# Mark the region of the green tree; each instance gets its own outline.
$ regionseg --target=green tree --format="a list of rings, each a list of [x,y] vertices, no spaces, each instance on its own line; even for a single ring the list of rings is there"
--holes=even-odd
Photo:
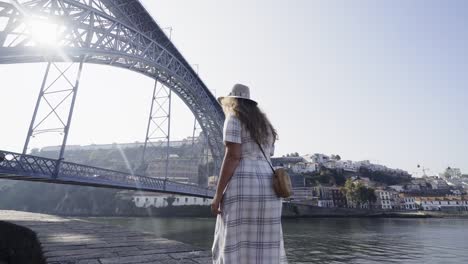
[[[358,206],[368,203],[371,205],[371,204],[376,202],[377,198],[375,194],[375,192],[373,188],[369,188],[365,186],[360,182],[355,182],[351,179],[349,179],[345,182],[345,186],[342,189],[348,199],[349,200],[353,202]]]

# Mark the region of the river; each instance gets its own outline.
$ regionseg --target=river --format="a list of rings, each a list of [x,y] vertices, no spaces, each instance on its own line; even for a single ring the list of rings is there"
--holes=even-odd
[[[357,263],[362,264],[377,263],[468,263],[468,219],[435,219],[403,219],[393,218],[389,219],[357,218],[309,218],[307,219],[283,219],[283,228],[286,252],[290,263]],[[85,218],[96,222],[118,225],[135,230],[150,232],[166,238],[180,241],[201,247],[210,250],[212,241],[215,222],[214,218],[100,218]]]

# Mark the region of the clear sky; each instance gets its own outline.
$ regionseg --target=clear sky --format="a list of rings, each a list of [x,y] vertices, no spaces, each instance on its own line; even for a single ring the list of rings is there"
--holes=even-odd
[[[227,94],[234,83],[238,82],[250,85],[252,96],[267,113],[279,132],[280,140],[277,144],[277,156],[292,152],[311,153],[340,154],[343,159],[360,160],[366,159],[392,167],[415,172],[417,163],[429,168],[431,173],[441,172],[447,166],[458,167],[468,173],[468,36],[468,7],[464,1],[311,1],[250,0],[220,1],[145,0],[143,2],[160,26],[173,28],[172,37],[175,44],[190,63],[198,64],[200,76],[217,95]],[[69,142],[75,144],[143,141],[151,94],[152,82],[149,78],[127,71],[100,66],[85,65]],[[0,148],[17,151],[21,150],[44,70],[45,64],[0,66],[2,120]],[[181,138],[191,135],[192,116],[180,101],[174,100],[173,138]],[[36,139],[32,146],[57,145],[53,141]]]

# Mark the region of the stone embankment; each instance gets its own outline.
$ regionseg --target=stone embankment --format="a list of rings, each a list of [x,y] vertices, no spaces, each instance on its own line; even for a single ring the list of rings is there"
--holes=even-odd
[[[396,217],[421,218],[432,217],[432,215],[419,211],[393,211],[373,209],[373,210],[366,209],[346,208],[328,208],[313,206],[307,204],[295,203],[284,203],[283,206],[282,216],[286,218],[309,217]]]
[[[98,224],[76,219],[41,214],[13,211],[0,211],[0,264],[92,264],[129,264],[150,263],[179,264],[194,264],[211,263],[211,252],[180,242],[154,236],[150,233],[131,231],[121,227]]]

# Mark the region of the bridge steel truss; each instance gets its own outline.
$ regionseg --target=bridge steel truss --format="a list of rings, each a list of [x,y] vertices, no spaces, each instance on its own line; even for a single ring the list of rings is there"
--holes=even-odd
[[[138,0],[16,0],[6,1],[0,0],[0,64],[40,62],[68,62],[101,64],[123,68],[146,75],[160,82],[181,98],[192,112],[200,125],[211,150],[216,170],[220,167],[224,149],[222,142],[222,127],[224,116],[221,107],[203,82],[143,6]],[[58,36],[55,46],[46,45],[35,39],[33,29],[38,24],[54,24]]]
[[[187,184],[170,181],[163,178],[159,178],[149,177],[105,169],[82,165],[63,161],[16,153],[0,150],[0,178],[14,179],[19,180],[46,182],[52,182],[62,184],[67,184],[84,186],[105,187],[111,187],[121,189],[125,189],[147,191],[152,191],[175,194],[187,195],[206,198],[211,198],[216,194],[214,190]],[[59,170],[57,177],[52,176]],[[61,169],[57,170],[58,166]]]
[[[165,160],[164,177],[168,178],[170,147],[171,110],[172,94],[170,89],[156,81],[155,81],[152,98],[150,112],[143,151],[141,164],[144,169],[151,160],[157,159],[161,160]],[[165,151],[159,151],[159,155],[156,153],[155,148],[165,148]]]
[[[32,118],[22,153],[27,154],[30,139],[36,135],[46,133],[59,133],[63,135],[62,143],[59,153],[58,159],[62,160],[63,158],[69,130],[72,118],[80,78],[83,66],[84,58],[78,63],[71,62],[64,66],[58,65],[54,62],[48,62]],[[77,68],[74,78],[67,77],[67,73],[71,68]],[[37,119],[41,107],[48,109]],[[50,119],[55,119],[55,125],[47,124]],[[62,79],[64,80],[64,86],[57,81]],[[54,77],[51,68],[55,69],[55,75]],[[63,109],[66,111],[61,111]]]

